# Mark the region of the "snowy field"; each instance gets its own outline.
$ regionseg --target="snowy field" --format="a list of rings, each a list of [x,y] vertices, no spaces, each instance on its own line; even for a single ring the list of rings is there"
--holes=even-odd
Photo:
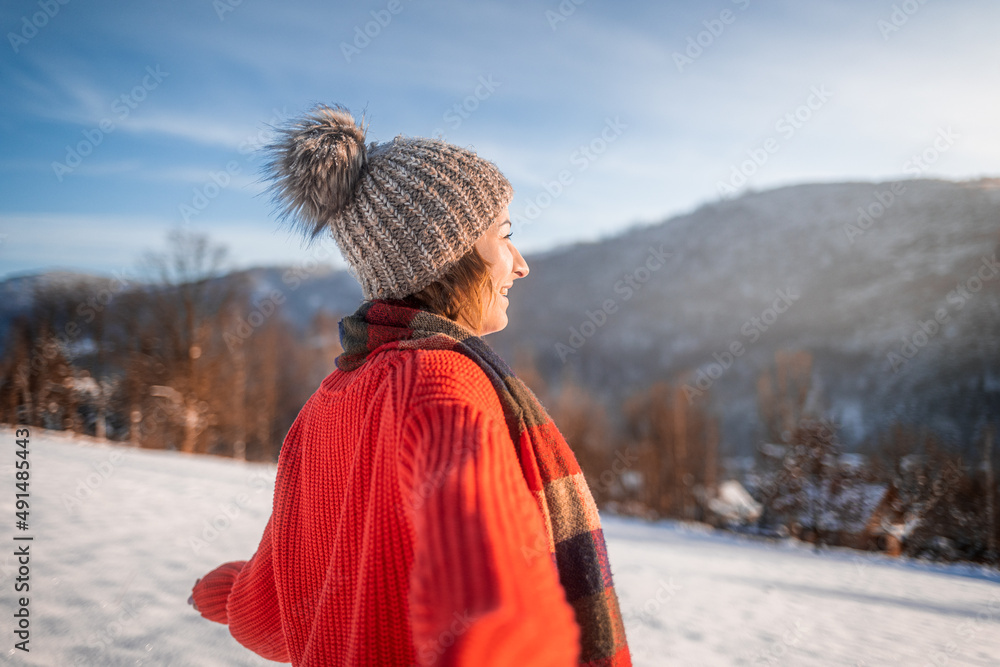
[[[0,558],[0,611],[5,619],[0,664],[41,666],[120,665],[234,666],[271,664],[239,646],[224,627],[202,619],[185,603],[194,580],[223,561],[250,558],[270,512],[275,466],[134,449],[32,429],[30,531],[14,529],[14,434],[10,427],[0,427],[4,456],[0,497],[6,545]],[[1000,665],[1000,574],[972,566],[940,566],[843,550],[814,551],[796,543],[772,544],[676,523],[655,524],[606,516],[603,521],[635,665]],[[11,629],[17,571],[13,534],[35,536],[30,548],[30,654],[16,650]]]

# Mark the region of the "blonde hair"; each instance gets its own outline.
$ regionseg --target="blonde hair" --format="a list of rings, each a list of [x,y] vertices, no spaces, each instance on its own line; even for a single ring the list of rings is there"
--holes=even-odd
[[[461,316],[472,326],[474,332],[480,332],[486,310],[493,303],[495,288],[491,274],[491,266],[474,246],[467,252],[440,278],[421,290],[402,298],[408,305],[435,313],[457,322]],[[490,302],[483,304],[483,293],[486,288],[490,295]]]

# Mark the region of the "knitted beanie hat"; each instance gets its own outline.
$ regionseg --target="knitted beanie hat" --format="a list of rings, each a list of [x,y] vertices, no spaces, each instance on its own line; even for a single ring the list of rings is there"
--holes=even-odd
[[[440,140],[397,136],[390,142],[366,145],[366,127],[359,126],[345,108],[320,105],[280,128],[274,142],[265,147],[264,176],[272,181],[270,190],[282,220],[291,218],[310,240],[329,228],[353,275],[361,285],[365,298],[400,298],[421,290],[445,274],[474,244],[512,199],[513,188],[495,165],[471,151]]]

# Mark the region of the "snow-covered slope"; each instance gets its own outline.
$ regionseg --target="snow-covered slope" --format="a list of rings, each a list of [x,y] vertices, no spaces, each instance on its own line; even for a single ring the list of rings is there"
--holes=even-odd
[[[4,425],[0,433],[9,460],[2,466],[0,503],[8,546],[14,532],[31,535],[30,653],[15,651],[9,631],[0,654],[2,664],[43,666],[122,665],[205,667],[271,664],[239,646],[223,626],[203,620],[185,602],[194,580],[223,561],[245,559],[253,554],[270,511],[275,466],[137,449],[37,430],[31,436],[30,531],[14,531],[14,432]],[[764,543],[674,523],[655,524],[603,516],[610,555],[635,665],[1000,665],[1000,574],[969,566],[936,566],[841,550],[817,554],[803,545]],[[17,573],[12,547],[0,559],[0,609],[8,622],[15,608],[13,587]]]

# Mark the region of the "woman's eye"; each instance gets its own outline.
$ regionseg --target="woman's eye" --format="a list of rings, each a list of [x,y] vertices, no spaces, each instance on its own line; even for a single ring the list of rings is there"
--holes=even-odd
[[[513,233],[511,232],[509,233],[502,238],[506,239],[510,239],[512,237]]]

